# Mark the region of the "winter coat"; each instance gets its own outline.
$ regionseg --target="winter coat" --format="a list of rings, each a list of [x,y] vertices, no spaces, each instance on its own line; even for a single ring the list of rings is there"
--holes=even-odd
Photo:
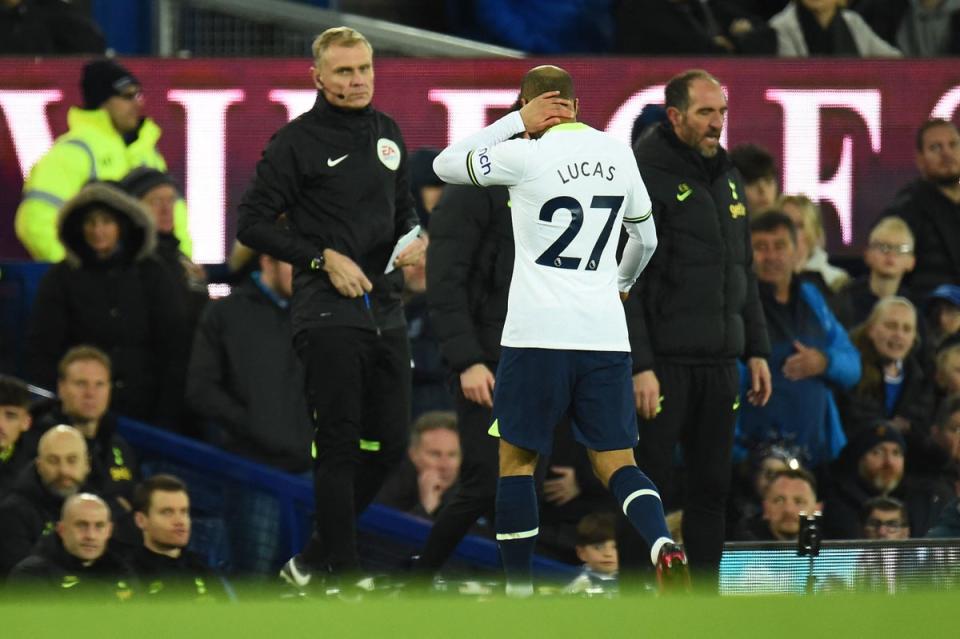
[[[770,348],[752,264],[753,259],[742,179],[722,149],[709,161],[679,140],[667,124],[662,124],[641,136],[635,148],[640,173],[652,200],[659,248],[634,286],[625,305],[635,372],[651,369],[655,360],[700,363],[730,363],[740,358],[767,357]]]
[[[310,468],[310,448],[313,431],[305,390],[305,375],[302,364],[293,349],[290,311],[266,294],[253,279],[248,279],[225,298],[211,302],[205,311],[196,333],[187,374],[187,404],[192,411],[225,431],[225,449],[260,462],[294,472],[304,472]]]
[[[83,344],[97,346],[111,358],[113,385],[111,407],[116,412],[139,419],[173,422],[177,419],[181,403],[187,341],[184,313],[176,286],[168,271],[154,256],[155,234],[152,218],[136,200],[109,185],[98,183],[86,187],[61,209],[58,220],[60,237],[68,252],[65,259],[51,268],[41,280],[32,310],[27,337],[27,371],[32,382],[47,388],[54,388],[57,377],[57,363],[69,348]],[[115,255],[98,260],[83,238],[83,222],[88,211],[95,205],[114,211],[121,229],[121,244]]]
[[[93,596],[95,601],[128,601],[134,594],[138,582],[125,560],[108,546],[103,555],[89,565],[67,552],[59,535],[54,532],[41,540],[31,554],[18,563],[9,574],[8,583],[26,594],[58,595],[65,598],[79,599],[86,602],[88,597]]]
[[[15,223],[16,234],[36,261],[60,262],[67,254],[62,238],[58,237],[58,211],[88,183],[100,180],[118,181],[135,168],[145,166],[166,172],[166,163],[156,146],[163,131],[150,117],[143,120],[133,141],[129,143],[114,126],[108,112],[104,108],[89,110],[72,107],[67,115],[68,131],[57,139],[51,148],[33,167],[24,184],[23,198],[16,212]],[[174,232],[181,241],[181,249],[189,256],[192,248],[185,202],[181,199],[176,202],[174,213]]]
[[[431,235],[427,256],[427,298],[431,320],[444,360],[453,372],[459,374],[476,363],[496,364],[500,355],[500,342],[507,310],[507,302],[514,261],[513,233],[507,188],[498,186],[487,188],[448,184],[431,216]]]

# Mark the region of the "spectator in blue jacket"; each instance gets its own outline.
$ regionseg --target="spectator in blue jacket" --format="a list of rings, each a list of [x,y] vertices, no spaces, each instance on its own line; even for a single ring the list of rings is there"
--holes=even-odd
[[[790,218],[779,212],[772,212],[751,221],[751,238],[761,299],[772,349],[770,368],[773,380],[773,394],[765,407],[743,404],[738,427],[738,444],[748,448],[770,440],[788,440],[799,446],[811,467],[835,458],[846,443],[833,393],[834,388],[851,388],[859,381],[861,373],[859,354],[815,285],[801,280],[794,274],[797,252],[796,228]]]

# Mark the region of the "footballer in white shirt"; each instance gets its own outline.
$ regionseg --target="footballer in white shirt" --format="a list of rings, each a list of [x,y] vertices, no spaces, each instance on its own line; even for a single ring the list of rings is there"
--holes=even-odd
[[[653,254],[657,243],[650,201],[631,150],[621,142],[576,120],[579,105],[569,73],[553,65],[532,68],[521,82],[521,107],[475,134],[448,147],[433,161],[436,174],[449,184],[508,185],[516,254],[494,393],[494,424],[491,430],[500,436],[500,475],[497,498],[496,527],[510,595],[523,596],[532,593],[531,562],[538,526],[533,474],[539,454],[549,453],[554,426],[565,413],[570,415],[575,438],[586,447],[597,476],[614,493],[627,516],[650,546],[652,561],[664,577],[687,581],[685,554],[669,537],[657,488],[636,466],[632,452],[638,441],[629,341],[622,301]],[[628,237],[619,266],[615,255],[622,226]],[[510,139],[525,132],[526,138]]]

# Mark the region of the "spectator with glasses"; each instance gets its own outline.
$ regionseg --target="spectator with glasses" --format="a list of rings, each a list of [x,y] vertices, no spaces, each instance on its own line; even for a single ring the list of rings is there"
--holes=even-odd
[[[864,252],[864,261],[869,269],[868,273],[850,282],[840,293],[848,310],[848,327],[859,325],[865,321],[879,300],[892,296],[910,297],[909,290],[903,283],[904,277],[913,270],[916,263],[914,252],[914,237],[907,224],[901,217],[891,216],[880,221],[870,233],[867,247]]]
[[[861,515],[863,537],[872,540],[898,540],[910,538],[910,529],[906,507],[900,500],[891,497],[879,496],[868,500],[864,504]]]

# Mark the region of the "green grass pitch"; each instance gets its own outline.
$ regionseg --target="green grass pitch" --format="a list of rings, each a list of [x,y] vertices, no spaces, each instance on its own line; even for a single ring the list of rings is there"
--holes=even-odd
[[[0,626],[3,639],[84,639],[88,637],[133,639],[234,638],[284,639],[288,638],[439,639],[527,639],[581,637],[586,639],[629,638],[703,638],[830,639],[895,637],[928,639],[960,637],[960,592],[929,592],[895,596],[869,595],[714,597],[677,596],[654,598],[587,599],[552,597],[519,601],[496,598],[485,600],[446,597],[352,602],[330,601],[251,601],[230,604],[129,602],[125,604],[69,603],[14,603],[0,599]]]

